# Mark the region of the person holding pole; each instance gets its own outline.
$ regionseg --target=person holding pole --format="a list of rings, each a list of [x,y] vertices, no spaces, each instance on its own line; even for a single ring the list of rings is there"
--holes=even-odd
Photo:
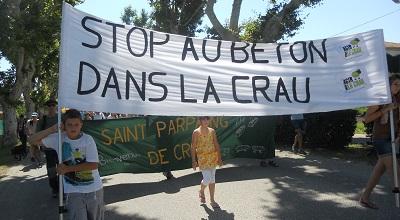
[[[396,137],[395,142],[399,143],[400,138],[399,119],[400,88],[400,75],[395,75],[389,76],[390,91],[391,91],[393,103],[385,105],[373,106],[368,107],[366,114],[364,118],[365,123],[373,122],[373,133],[372,131],[373,145],[375,146],[378,156],[378,160],[375,166],[364,190],[359,200],[361,206],[374,209],[378,209],[378,206],[370,201],[370,196],[372,191],[379,181],[381,176],[383,175],[385,171],[392,177],[394,173],[392,155],[391,129],[390,127],[389,114],[392,109],[393,111],[394,125],[394,129]],[[397,177],[399,169],[397,164]],[[395,178],[393,178],[393,179],[396,184]]]
[[[69,219],[104,219],[104,211],[103,188],[98,169],[99,159],[96,144],[91,136],[80,131],[83,124],[79,110],[75,109],[70,109],[64,114],[61,127],[63,131],[61,135],[62,149],[62,163],[58,164],[57,169],[57,173],[64,176],[63,181],[64,191],[67,196],[67,206]],[[47,147],[54,149],[58,152],[58,133],[57,124],[51,127],[33,135],[29,139],[30,144],[42,144]]]
[[[195,171],[198,166],[201,171],[203,178],[200,185],[199,197],[201,203],[206,203],[204,191],[207,186],[209,187],[210,199],[210,205],[215,209],[220,207],[214,198],[215,190],[215,175],[217,166],[222,166],[222,162],[220,150],[220,146],[218,142],[215,130],[209,127],[209,116],[204,116],[200,117],[199,116],[200,126],[193,131],[192,138],[191,154],[192,160],[192,167]]]

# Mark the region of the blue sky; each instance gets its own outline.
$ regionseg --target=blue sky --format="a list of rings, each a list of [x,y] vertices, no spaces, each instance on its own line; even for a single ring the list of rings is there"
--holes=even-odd
[[[396,4],[391,0],[325,0],[322,4],[314,8],[302,11],[303,15],[308,15],[302,28],[298,30],[298,34],[292,38],[287,39],[286,41],[311,40],[343,35],[347,35],[377,29],[384,29],[385,41],[395,42],[400,43],[400,4]],[[148,0],[87,0],[76,8],[88,13],[114,22],[121,23],[121,16],[124,7],[131,5],[135,9],[140,10],[143,8],[149,11]],[[256,17],[260,13],[264,12],[268,7],[268,0],[243,0],[240,18],[242,22],[248,19]],[[232,0],[218,0],[215,6],[216,14],[223,24],[230,16]],[[8,66],[4,60],[0,60],[0,69],[4,69]],[[207,17],[205,16],[203,24],[207,24],[211,26]],[[382,18],[378,18],[392,12],[393,13]],[[376,21],[368,22],[377,18]],[[361,25],[367,22],[369,24]]]

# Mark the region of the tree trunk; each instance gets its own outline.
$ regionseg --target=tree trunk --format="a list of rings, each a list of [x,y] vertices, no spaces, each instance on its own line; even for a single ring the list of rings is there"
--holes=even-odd
[[[4,113],[4,123],[5,127],[4,132],[4,137],[3,141],[4,145],[15,145],[17,142],[17,124],[16,107],[21,97],[21,95],[28,87],[28,91],[30,91],[33,76],[36,70],[35,66],[35,62],[34,55],[35,51],[28,52],[17,40],[15,44],[10,45],[10,49],[9,54],[12,54],[10,61],[15,65],[15,84],[5,86],[10,89],[9,93],[4,94],[0,94],[0,104],[2,105]],[[21,0],[15,0],[11,1],[7,1],[6,4],[8,4],[9,8],[6,12],[8,16],[17,19],[21,16]]]
[[[17,144],[18,137],[17,134],[17,121],[16,108],[13,106],[5,102],[1,102],[3,108],[4,118],[4,127],[5,125],[4,132],[3,145],[6,146],[13,146]]]
[[[23,92],[24,99],[25,103],[26,113],[27,113],[26,116],[29,117],[30,117],[31,113],[35,111],[35,105],[32,99],[31,98],[32,85],[32,81],[28,81],[26,86],[24,87]]]
[[[238,29],[239,23],[240,12],[241,8],[242,0],[234,0],[233,4],[232,5],[232,9],[229,24],[230,22],[229,26],[230,30],[234,31],[237,35],[239,31]]]
[[[282,27],[283,29],[283,23],[282,21],[284,17],[300,7],[302,5],[302,1],[298,0],[292,0],[284,6],[281,11],[274,16],[266,22],[263,28],[262,38],[261,42],[267,43],[271,43],[275,42],[281,38],[282,38],[283,34]]]
[[[207,3],[207,5],[205,11],[209,19],[212,24],[214,29],[219,33],[223,40],[234,41],[238,41],[238,37],[232,32],[228,29],[225,28],[220,22],[216,16],[214,10],[214,6],[216,2],[216,0],[208,0]],[[240,9],[239,12],[240,14]]]
[[[35,70],[34,59],[30,55],[26,53],[24,48],[18,48],[18,60],[16,66],[16,81],[8,95],[2,94],[0,97],[0,102],[3,108],[4,114],[4,120],[5,126],[4,133],[4,137],[3,141],[4,145],[15,145],[17,142],[17,128],[16,105],[20,98],[22,93],[31,81]]]

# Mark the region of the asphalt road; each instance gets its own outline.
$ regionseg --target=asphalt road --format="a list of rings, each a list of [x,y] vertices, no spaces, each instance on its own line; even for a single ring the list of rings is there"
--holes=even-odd
[[[389,177],[385,176],[375,190],[372,198],[379,206],[380,210],[372,210],[361,207],[357,202],[359,195],[367,180],[373,167],[366,162],[360,161],[344,160],[327,156],[315,155],[299,156],[286,151],[281,152],[277,151],[277,160],[280,168],[266,167],[258,167],[258,160],[248,159],[237,159],[229,161],[222,168],[217,170],[216,198],[222,209],[213,210],[209,204],[200,205],[197,195],[201,174],[190,169],[173,172],[176,178],[168,181],[160,174],[120,174],[103,177],[106,209],[106,219],[126,220],[131,219],[169,219],[174,220],[181,219],[185,220],[200,219],[226,220],[237,219],[321,219],[380,219],[384,220],[395,219],[400,219],[400,209],[396,208]],[[7,176],[0,179],[0,219],[10,220],[19,219],[34,220],[57,219],[58,199],[52,198],[48,186],[45,167],[37,169],[27,160],[16,163],[10,169]],[[208,201],[208,193],[205,194]]]

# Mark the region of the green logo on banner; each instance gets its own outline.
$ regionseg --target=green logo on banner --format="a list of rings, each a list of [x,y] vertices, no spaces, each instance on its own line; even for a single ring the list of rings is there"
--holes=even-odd
[[[346,58],[350,58],[355,57],[362,55],[362,50],[360,44],[360,39],[358,38],[354,38],[354,39],[350,41],[350,43],[344,46],[342,46],[342,49],[344,53],[344,57]]]
[[[354,91],[364,87],[365,86],[365,82],[362,77],[361,74],[362,73],[360,69],[357,70],[352,72],[350,77],[348,77],[344,79],[343,80],[344,87],[346,91]]]

